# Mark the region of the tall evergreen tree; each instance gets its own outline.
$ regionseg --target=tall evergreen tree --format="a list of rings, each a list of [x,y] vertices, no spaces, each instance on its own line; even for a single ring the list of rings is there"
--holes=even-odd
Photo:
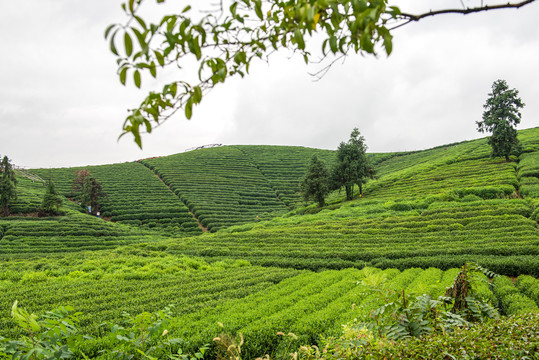
[[[337,150],[337,162],[332,172],[333,186],[336,190],[344,186],[346,193],[346,199],[349,200],[353,199],[353,193],[354,185],[358,185],[360,192],[360,196],[363,192],[362,186],[370,178],[374,178],[375,173],[374,169],[369,162],[366,153],[367,148],[364,137],[360,135],[359,129],[354,128],[347,143],[341,142]]]
[[[301,185],[301,187],[305,200],[313,199],[317,201],[319,207],[323,207],[325,204],[325,197],[330,193],[330,174],[325,164],[314,154],[311,159],[305,176]]]
[[[13,200],[17,199],[17,195],[16,191],[17,181],[13,167],[8,157],[5,155],[0,163],[0,209],[2,212],[3,216],[8,216],[10,212],[10,208],[9,207]]]
[[[53,180],[49,180],[44,197],[42,202],[41,209],[43,212],[49,215],[55,215],[59,213],[59,208],[62,203],[62,199],[56,190],[52,181]]]
[[[517,135],[516,125],[520,124],[521,116],[520,111],[525,105],[518,96],[518,90],[509,88],[505,80],[497,80],[492,85],[492,91],[483,107],[485,110],[482,116],[482,121],[476,121],[478,132],[488,132],[492,133],[488,141],[492,148],[492,156],[504,156],[507,162],[510,154],[518,154],[521,150]]]

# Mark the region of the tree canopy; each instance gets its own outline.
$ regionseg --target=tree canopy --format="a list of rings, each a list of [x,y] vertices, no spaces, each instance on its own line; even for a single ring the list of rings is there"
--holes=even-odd
[[[96,214],[99,210],[100,200],[104,197],[106,197],[101,184],[96,178],[91,175],[90,171],[85,169],[75,172],[75,178],[72,184],[72,195],[80,201],[81,205],[89,209],[89,213]]]
[[[47,186],[43,199],[41,206],[41,210],[44,214],[51,215],[55,215],[59,214],[59,209],[62,203],[62,199],[56,190],[52,181],[53,180],[49,180]]]
[[[375,173],[374,169],[368,160],[366,153],[367,148],[364,137],[360,135],[359,129],[354,128],[350,136],[349,142],[341,142],[337,150],[337,161],[332,174],[334,188],[339,189],[344,186],[346,193],[346,200],[353,200],[354,185],[358,185],[361,196],[362,192],[362,186],[370,178],[374,178]]]
[[[308,166],[306,174],[301,185],[301,189],[305,200],[313,199],[318,202],[318,207],[323,207],[325,204],[325,198],[331,190],[330,187],[330,174],[325,164],[315,155],[313,155]]]
[[[517,136],[516,126],[520,123],[521,117],[520,111],[525,105],[518,95],[518,90],[514,89],[510,89],[505,80],[496,80],[492,85],[492,91],[483,107],[485,110],[482,116],[482,121],[476,121],[478,131],[493,133],[489,138],[488,142],[492,147],[492,156],[504,156],[508,162],[510,154],[517,154],[520,150],[520,145]]]
[[[321,63],[320,77],[337,60],[354,53],[376,56],[380,51],[390,55],[393,48],[392,31],[406,24],[428,17],[451,13],[467,14],[504,8],[519,8],[536,0],[531,0],[502,4],[491,4],[487,0],[477,7],[466,7],[461,0],[462,8],[449,8],[418,14],[412,14],[388,4],[388,0],[220,0],[202,13],[195,13],[190,4],[178,12],[163,16],[159,21],[152,23],[146,21],[141,10],[144,0],[128,0],[121,5],[127,16],[126,23],[110,25],[105,32],[111,50],[117,57],[119,79],[124,85],[130,77],[137,88],[141,86],[143,73],[147,73],[156,78],[159,71],[176,67],[181,70],[185,65],[194,60],[198,68],[192,76],[179,75],[179,79],[165,84],[160,91],[151,92],[137,108],[131,110],[124,122],[122,136],[130,132],[138,145],[142,147],[141,132],[150,132],[182,108],[188,120],[192,116],[193,106],[200,103],[204,95],[215,86],[234,76],[243,77],[248,74],[252,61],[256,59],[267,61],[272,53],[286,49],[302,55],[306,63],[315,61]],[[156,0],[158,4],[166,0]]]

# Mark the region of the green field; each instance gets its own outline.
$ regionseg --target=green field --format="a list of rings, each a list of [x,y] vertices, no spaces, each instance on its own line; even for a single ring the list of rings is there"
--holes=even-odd
[[[278,359],[302,346],[331,344],[319,336],[347,337],[345,329],[387,305],[390,292],[402,302],[424,295],[442,297],[465,263],[473,262],[500,275],[491,279],[482,274],[470,279],[471,292],[501,313],[502,319],[476,327],[502,338],[500,349],[512,347],[505,327],[517,323],[519,331],[528,331],[525,336],[531,359],[538,355],[539,335],[536,330],[539,296],[539,127],[518,132],[525,152],[508,162],[501,158],[492,158],[485,138],[408,153],[370,154],[378,176],[366,184],[363,196],[344,202],[344,193],[336,191],[329,196],[327,206],[319,210],[315,204],[303,202],[297,188],[311,155],[316,154],[330,166],[334,160],[333,151],[293,147],[263,146],[226,146],[121,164],[86,167],[101,183],[108,196],[102,203],[102,219],[87,214],[77,203],[69,200],[74,173],[84,167],[31,170],[45,179],[52,178],[64,198],[61,217],[36,217],[45,188],[41,182],[20,177],[17,200],[10,217],[0,218],[0,350],[3,338],[19,338],[24,332],[11,316],[11,307],[16,299],[20,306],[38,315],[66,304],[81,312],[78,331],[93,338],[73,343],[74,358],[118,358],[114,351],[123,348],[136,358],[143,358],[111,331],[114,324],[129,329],[129,317],[144,312],[154,313],[170,306],[166,332],[185,341],[167,346],[193,352],[205,344],[210,344],[205,358],[216,358],[216,337],[226,334],[243,335],[242,359],[253,359],[269,354]],[[449,344],[458,343],[448,331],[440,341]],[[156,337],[142,347],[146,350],[163,339]],[[163,348],[156,358],[166,358]],[[485,346],[479,338],[477,347]]]

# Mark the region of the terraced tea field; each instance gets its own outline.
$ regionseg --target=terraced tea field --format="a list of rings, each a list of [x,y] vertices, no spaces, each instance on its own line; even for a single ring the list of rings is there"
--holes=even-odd
[[[234,146],[238,149],[259,169],[275,192],[279,199],[283,201],[288,207],[293,207],[302,201],[299,192],[299,185],[306,171],[308,162],[315,153],[328,166],[332,166],[335,160],[335,152],[330,150],[323,150],[289,146]]]
[[[266,219],[286,213],[288,208],[277,196],[277,194],[263,174],[245,156],[241,151],[233,147],[218,148],[197,150],[161,158],[142,160],[141,162],[157,173],[163,180],[185,203],[205,227],[213,231],[233,225],[248,222],[253,222],[259,219]]]
[[[436,299],[452,284],[464,263],[474,262],[501,275],[491,279],[477,274],[470,278],[472,293],[506,315],[518,315],[495,322],[500,326],[515,320],[513,331],[533,342],[539,342],[536,330],[522,334],[525,319],[536,319],[539,302],[539,200],[536,188],[538,178],[539,128],[519,132],[525,152],[511,162],[491,158],[485,138],[416,152],[372,155],[379,177],[367,184],[364,196],[350,201],[338,201],[344,194],[334,193],[328,206],[319,210],[315,204],[297,207],[290,213],[287,208],[301,203],[295,190],[301,171],[314,151],[331,164],[332,151],[289,147],[231,146],[200,150],[134,163],[97,166],[88,168],[102,183],[109,197],[102,205],[104,220],[75,211],[79,206],[66,200],[63,216],[43,218],[25,216],[36,210],[44,187],[25,179],[20,184],[17,216],[0,219],[0,353],[4,337],[17,338],[22,332],[9,314],[14,301],[36,314],[68,304],[82,312],[78,329],[93,338],[72,343],[74,358],[113,358],[118,356],[119,329],[133,326],[122,313],[155,312],[173,304],[167,317],[167,334],[183,339],[182,351],[194,351],[224,333],[243,335],[242,357],[249,360],[267,354],[282,355],[305,344],[324,345],[319,335],[341,337],[344,324],[355,324],[353,319],[366,319],[382,306],[389,306],[388,294],[397,294],[399,305],[426,293]],[[76,168],[36,171],[46,178],[50,173],[62,194],[69,195]],[[507,331],[496,348],[514,344]],[[193,215],[206,227],[216,233],[202,233]],[[204,358],[215,358],[216,346],[211,345]],[[459,337],[463,347],[470,345],[465,334]],[[170,344],[176,352],[179,343]],[[474,335],[477,344],[484,340]]]
[[[246,259],[254,264],[316,270],[321,269],[372,266],[385,268],[434,267],[445,269],[458,266],[468,261],[477,261],[493,270],[507,275],[532,274],[539,277],[539,235],[536,221],[528,219],[533,210],[525,200],[481,200],[469,202],[391,202],[387,203],[360,201],[333,211],[324,211],[315,215],[296,216],[285,219],[277,219],[257,225],[253,224],[231,228],[214,235],[182,240],[176,245],[171,245],[171,251],[211,259]]]
[[[107,196],[102,202],[101,209],[102,216],[113,221],[149,229],[163,230],[167,233],[183,236],[201,234],[202,230],[187,208],[172,191],[141,164],[135,162],[131,163],[73,168],[49,169],[38,169],[32,171],[42,176],[51,176],[59,191],[64,196],[72,196],[72,185],[76,171],[87,169],[102,185]]]
[[[53,218],[18,217],[7,219],[0,218],[0,255],[21,256],[56,253],[77,252],[85,250],[93,250],[110,249],[127,244],[152,241],[165,238],[157,234],[145,232],[139,229],[109,223],[97,218],[75,212],[71,210],[67,215]]]
[[[184,350],[193,350],[206,343],[223,331],[218,323],[232,333],[242,333],[246,342],[242,350],[245,358],[253,358],[276,351],[279,344],[277,332],[283,331],[295,333],[294,345],[319,342],[319,334],[336,335],[340,333],[341,325],[363,316],[384,304],[384,299],[368,285],[376,278],[379,286],[398,292],[403,290],[410,296],[428,294],[435,297],[443,294],[447,286],[451,285],[459,269],[442,270],[431,268],[424,270],[416,268],[403,271],[393,269],[381,270],[372,268],[325,271],[317,273],[253,266],[236,266],[232,263],[221,269],[218,264],[210,266],[200,261],[176,258],[177,262],[186,264],[186,271],[177,269],[162,275],[146,267],[159,264],[150,258],[117,253],[118,258],[110,258],[109,267],[105,267],[105,259],[95,255],[81,264],[72,266],[67,274],[54,273],[62,268],[52,266],[50,277],[39,276],[40,272],[28,270],[19,273],[20,279],[2,280],[0,287],[14,289],[0,294],[0,307],[6,308],[16,299],[26,306],[42,311],[67,302],[83,312],[80,327],[88,334],[93,334],[95,338],[78,344],[78,350],[93,358],[106,349],[110,341],[107,337],[100,337],[99,326],[104,320],[122,324],[122,311],[136,312],[160,310],[174,300],[175,306],[172,310],[176,320],[169,331],[189,341]],[[496,280],[501,286],[493,293],[483,280],[474,280],[473,285],[479,297],[493,304],[500,304],[507,315],[537,311],[536,293],[539,289],[539,280],[523,275],[517,281],[517,286],[503,277]],[[5,310],[0,316],[0,335],[17,336],[12,321]],[[140,278],[128,276],[133,272],[150,276]],[[12,286],[18,282],[32,287]],[[136,263],[130,266],[132,272],[126,271],[125,265]],[[18,263],[18,269],[25,267],[24,263]]]

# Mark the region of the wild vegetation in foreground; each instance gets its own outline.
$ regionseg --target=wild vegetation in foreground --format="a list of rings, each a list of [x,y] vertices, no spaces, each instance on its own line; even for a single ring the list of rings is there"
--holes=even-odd
[[[489,272],[482,273],[473,267],[443,271],[434,268],[405,270],[365,268],[315,273],[281,269],[252,267],[235,263],[209,265],[185,258],[185,268],[167,276],[160,276],[153,286],[144,286],[144,281],[129,279],[124,271],[107,273],[90,288],[82,271],[77,270],[67,275],[47,278],[33,284],[36,292],[22,302],[46,309],[60,300],[71,299],[75,308],[84,310],[70,319],[64,309],[40,319],[45,323],[39,327],[30,325],[34,318],[24,313],[17,315],[17,310],[12,310],[12,318],[2,320],[11,332],[1,334],[16,339],[31,328],[28,335],[45,337],[42,344],[24,345],[3,340],[4,352],[10,353],[10,349],[27,347],[27,349],[50,346],[45,336],[59,336],[57,346],[69,345],[69,350],[74,357],[114,358],[120,353],[130,356],[146,353],[157,358],[178,352],[197,353],[201,347],[207,349],[206,357],[219,352],[219,342],[234,342],[234,334],[240,334],[245,343],[241,345],[241,358],[252,359],[269,354],[274,358],[288,358],[288,353],[306,344],[319,344],[299,350],[304,358],[325,358],[326,353],[317,353],[317,349],[325,348],[355,359],[355,354],[374,352],[388,353],[386,347],[403,351],[397,340],[420,336],[426,338],[431,350],[444,338],[455,346],[453,330],[460,328],[475,328],[474,322],[485,322],[484,327],[507,327],[512,323],[522,322],[524,327],[509,333],[493,332],[494,340],[479,340],[478,345],[467,349],[484,354],[487,344],[497,340],[501,352],[530,351],[537,354],[538,333],[530,331],[537,322],[537,315],[522,321],[520,316],[538,312],[539,280],[528,276],[520,276],[515,284],[507,277],[495,277],[492,286],[488,279]],[[175,306],[162,304],[175,296],[162,291],[160,285],[164,279],[182,283],[183,292],[175,294],[179,303]],[[78,322],[69,324],[77,329],[78,337],[70,333],[71,326],[38,335],[41,328],[61,326],[61,322],[51,325],[46,323],[56,318],[67,318]],[[118,294],[109,294],[119,284],[130,295],[126,284],[136,282],[136,294],[127,302],[118,301]],[[131,317],[124,313],[155,306],[161,309]],[[526,332],[530,337],[529,342],[524,342],[513,333]],[[500,320],[496,305],[504,315],[518,315],[514,318]],[[223,284],[222,280],[228,276],[244,278]],[[200,305],[203,293],[211,304]],[[241,284],[240,291],[231,291],[230,286],[235,287]],[[108,311],[102,308],[112,304],[116,305]],[[516,344],[504,343],[515,337]],[[36,298],[37,293],[43,294],[45,299]],[[15,290],[20,299],[25,294]],[[285,333],[292,333],[284,340]]]
[[[303,169],[312,155],[305,148],[287,157],[287,148],[266,147],[257,154],[256,147],[228,147],[208,149],[147,161],[163,171],[170,171],[170,178],[160,177],[143,164],[116,164],[91,169],[109,195],[108,211],[126,211],[100,219],[83,213],[77,204],[64,199],[61,216],[37,218],[33,213],[43,198],[44,186],[29,179],[19,179],[17,209],[22,209],[0,219],[0,332],[3,355],[10,358],[14,349],[22,349],[15,357],[24,358],[28,344],[59,345],[51,356],[69,355],[76,358],[181,358],[186,354],[208,359],[217,357],[223,344],[235,352],[221,355],[250,359],[267,356],[281,360],[293,353],[301,359],[358,358],[485,358],[537,358],[538,339],[539,269],[538,197],[535,190],[539,172],[539,128],[519,132],[524,153],[510,162],[489,156],[490,150],[485,138],[406,154],[375,154],[378,178],[367,183],[362,197],[343,202],[344,193],[333,192],[324,208],[306,204],[286,213],[294,200],[283,201],[286,188],[293,188],[282,169],[296,168],[300,157],[306,154]],[[449,313],[451,307],[443,297],[464,263],[472,261],[501,275],[492,279],[480,272],[471,279],[472,296],[485,303],[469,302],[483,321],[470,326]],[[217,159],[222,159],[219,181],[198,189],[188,183],[172,187],[179,177],[179,160],[185,155],[186,173],[203,177],[192,160],[203,162],[206,150],[212,150],[206,174],[214,172]],[[75,169],[54,169],[50,171],[61,194],[68,195]],[[11,316],[11,309],[17,299],[16,313],[26,316],[21,308],[40,315],[69,304],[79,315],[65,308],[35,319],[38,329]],[[282,216],[269,220],[265,200],[281,201]],[[198,235],[192,237],[173,209],[188,215]],[[404,324],[419,331],[421,338],[399,339]],[[205,215],[200,221],[218,232],[204,234],[193,216]],[[218,196],[202,201],[194,194],[214,191]],[[113,216],[133,215],[134,220],[123,218],[111,223]],[[258,182],[262,185],[260,199],[255,197]],[[225,187],[227,179],[234,180],[235,187]],[[332,152],[319,151],[320,159]],[[62,349],[66,338],[71,338],[67,348]],[[459,326],[449,331],[449,321]],[[191,195],[189,205],[182,202]]]

